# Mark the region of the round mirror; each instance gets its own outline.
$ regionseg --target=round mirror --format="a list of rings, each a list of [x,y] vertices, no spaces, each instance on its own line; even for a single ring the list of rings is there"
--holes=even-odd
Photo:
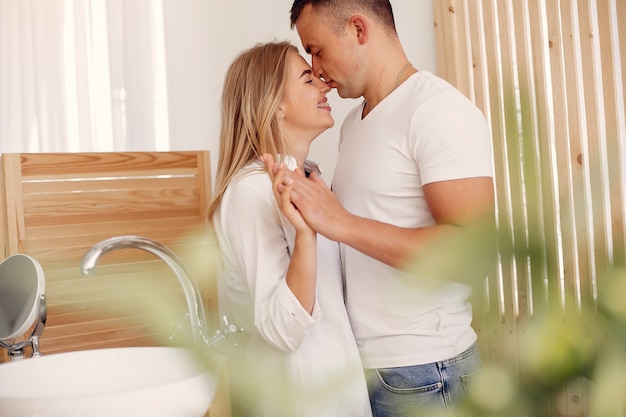
[[[15,254],[0,262],[0,340],[5,341],[12,340],[23,335],[36,320],[39,312],[40,303],[39,298],[45,291],[45,284],[44,273],[40,265],[35,259],[23,254]]]

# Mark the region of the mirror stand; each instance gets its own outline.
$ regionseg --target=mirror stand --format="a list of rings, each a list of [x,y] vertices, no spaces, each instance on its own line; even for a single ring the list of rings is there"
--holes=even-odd
[[[11,344],[10,344],[5,341],[0,339],[0,346],[8,351],[8,356],[11,361],[23,359],[24,357],[24,349],[28,347],[32,347],[32,352],[31,357],[35,358],[40,356],[39,345],[39,339],[44,329],[47,316],[47,304],[45,294],[40,294],[38,301],[38,310],[37,321],[29,338],[26,340]]]

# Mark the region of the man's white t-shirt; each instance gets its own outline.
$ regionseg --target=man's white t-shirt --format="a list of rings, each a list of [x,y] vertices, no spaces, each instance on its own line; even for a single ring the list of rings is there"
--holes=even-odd
[[[492,154],[489,126],[481,112],[457,90],[443,80],[427,72],[416,72],[362,118],[363,103],[349,113],[342,126],[338,160],[331,186],[342,205],[352,214],[407,228],[415,228],[434,225],[422,188],[427,183],[471,177],[493,177]],[[418,365],[451,358],[467,349],[478,338],[471,327],[472,311],[468,302],[472,287],[458,283],[435,281],[425,277],[411,277],[342,243],[340,247],[346,283],[346,304],[365,368],[379,368]],[[450,253],[449,262],[454,262],[454,253]]]

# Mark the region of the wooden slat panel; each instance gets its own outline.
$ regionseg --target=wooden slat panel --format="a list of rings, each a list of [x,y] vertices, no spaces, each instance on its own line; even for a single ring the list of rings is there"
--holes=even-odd
[[[132,347],[154,346],[157,338],[145,332],[139,333],[136,328],[129,331],[123,331],[113,330],[106,332],[98,332],[96,340],[88,341],[77,339],[72,339],[66,340],[67,345],[57,344],[51,347],[45,345],[49,343],[44,340],[42,348],[48,354],[61,353],[71,351],[77,351],[94,349]]]
[[[41,345],[41,349],[45,354],[58,353],[66,351],[72,351],[108,347],[122,347],[133,346],[137,341],[141,341],[144,346],[151,346],[158,345],[161,340],[158,334],[151,334],[152,326],[132,326],[128,324],[128,320],[113,321],[113,320],[108,322],[103,322],[103,328],[93,327],[87,327],[82,331],[76,328],[69,328],[66,333],[60,333],[58,327],[54,326],[49,329],[46,338],[42,338]],[[55,333],[60,334],[55,338]]]
[[[34,199],[39,194],[68,193],[95,191],[104,191],[113,189],[120,190],[147,190],[154,189],[158,190],[169,189],[186,189],[197,190],[197,175],[185,174],[187,175],[181,175],[125,177],[112,177],[88,179],[82,178],[78,179],[69,179],[49,181],[44,179],[38,179],[23,183],[24,193]]]
[[[622,87],[626,82],[626,23],[626,2],[619,0],[615,0],[613,3],[615,16],[614,23],[618,23],[618,27],[615,29],[617,33],[618,41],[620,47],[619,52],[619,67],[621,68],[622,78]],[[626,103],[626,88],[621,88],[622,96],[622,108]],[[626,124],[626,119],[621,119],[622,127]]]
[[[578,253],[577,249],[578,239],[573,215],[574,211],[573,167],[577,160],[571,158],[567,121],[568,117],[567,96],[567,89],[565,75],[565,67],[563,39],[565,35],[561,27],[560,11],[555,2],[549,1],[546,5],[546,17],[548,25],[549,58],[550,68],[552,112],[554,121],[554,157],[553,168],[558,178],[558,186],[556,198],[559,206],[554,209],[560,213],[560,235],[563,258],[562,273],[555,276],[560,279],[552,285],[556,287],[556,292],[561,304],[565,302],[561,294],[565,293],[565,276],[579,276]]]
[[[626,114],[624,98],[624,91],[626,87],[620,61],[620,47],[618,17],[615,12],[617,9],[616,0],[597,0],[598,16],[598,29],[600,41],[601,65],[604,100],[603,107],[604,107],[603,120],[606,126],[607,148],[607,168],[609,176],[611,223],[613,234],[613,258],[615,262],[623,264],[626,260],[626,239],[625,235],[626,229],[624,217],[624,206],[625,198],[623,190],[626,189],[624,174],[622,168],[624,161],[621,155],[620,143],[626,143]],[[626,37],[621,47],[622,51],[626,50]],[[626,21],[626,14],[622,22]],[[623,5],[623,1],[617,1]]]
[[[124,228],[110,222],[109,234],[105,229],[96,229],[86,228],[85,234],[79,235],[68,235],[66,238],[59,234],[44,235],[36,238],[31,238],[25,241],[25,247],[34,251],[47,249],[60,250],[71,250],[72,247],[83,248],[94,244],[101,240],[114,235],[146,235],[146,229],[138,226]],[[180,241],[185,239],[184,230],[173,227],[163,228],[165,227],[157,228],[149,234],[151,239],[162,242],[166,241],[171,244],[175,245]],[[175,221],[180,219],[173,219],[173,224],[183,225],[190,229],[195,228],[199,228],[203,225],[197,220],[197,216],[194,220],[188,217],[181,220],[183,221]]]
[[[147,218],[153,219],[160,218],[166,221],[168,217],[195,216],[199,215],[198,207],[188,206],[185,207],[165,206],[157,201],[148,199],[145,210],[140,210],[138,205],[121,203],[113,205],[103,204],[99,204],[92,206],[86,203],[73,206],[71,211],[67,208],[61,213],[53,212],[54,214],[46,215],[44,210],[37,210],[31,206],[24,210],[24,221],[31,226],[44,226],[81,223],[85,225],[89,224],[92,219],[101,222],[111,222],[116,220],[125,221],[133,220],[138,221]],[[54,210],[57,206],[51,206],[49,210]]]
[[[40,261],[46,275],[46,292],[48,303],[48,320],[41,342],[42,354],[98,347],[163,343],[163,331],[169,331],[166,324],[160,333],[154,330],[154,322],[162,324],[165,317],[175,325],[186,310],[184,294],[173,272],[154,255],[141,250],[125,249],[108,253],[100,260],[94,277],[84,277],[79,270],[80,260],[88,248],[106,238],[122,235],[138,235],[155,240],[179,255],[192,271],[208,307],[214,309],[216,305],[214,281],[208,272],[194,267],[190,254],[205,244],[199,239],[207,228],[206,209],[211,190],[208,152],[123,152],[117,153],[37,154],[2,154],[4,183],[3,194],[7,202],[5,224],[6,254],[27,253]]]
[[[443,16],[445,5],[446,5],[444,1],[433,1],[433,14],[436,49],[438,52],[436,55],[438,74],[447,80],[451,80],[453,77],[450,72],[454,66],[448,63],[448,56],[447,52],[451,49],[448,45],[452,42],[448,41],[451,33],[444,25],[444,16]]]
[[[3,156],[3,179],[6,185],[3,188],[4,199],[6,206],[6,220],[4,221],[5,227],[4,226],[6,247],[4,252],[5,256],[16,253],[20,253],[19,242],[25,238],[25,228],[23,214],[23,199],[21,186],[22,182],[21,170],[19,157],[15,157],[7,154]]]
[[[88,223],[98,221],[104,216],[108,217],[115,216],[134,218],[139,214],[145,219],[161,218],[165,215],[176,217],[183,215],[187,212],[197,216],[199,212],[198,201],[198,190],[188,189],[109,190],[96,192],[86,191],[74,193],[55,193],[52,187],[50,194],[40,194],[30,195],[23,199],[25,222],[31,226],[36,226],[48,224],[58,224]],[[182,211],[182,215],[175,216],[178,210]]]
[[[498,271],[494,269],[484,281],[482,287],[476,288],[472,302],[474,309],[473,325],[479,336],[478,342],[481,355],[487,362],[498,361],[502,358],[502,339],[499,330],[500,317],[499,310],[500,305],[492,295],[498,293]],[[479,109],[481,109],[487,120],[490,121],[492,114],[488,85],[489,85],[487,55],[484,29],[483,0],[466,2],[468,19],[470,37],[473,74],[474,96],[474,102]]]
[[[521,163],[522,181],[520,187],[523,194],[526,220],[523,230],[517,230],[525,235],[525,247],[529,248],[535,244],[545,248],[546,240],[546,226],[543,215],[543,167],[542,160],[550,155],[542,155],[540,151],[541,146],[538,134],[539,125],[537,110],[535,83],[536,69],[533,52],[531,46],[531,29],[540,25],[541,20],[531,20],[530,11],[527,0],[511,2],[511,19],[514,23],[515,50],[516,55],[514,59],[517,76],[518,112],[520,120],[520,157]],[[528,268],[524,277],[525,293],[517,295],[520,299],[520,316],[524,321],[523,327],[527,327],[534,311],[534,293],[541,290],[541,283],[546,277],[545,265],[533,262],[528,262]],[[551,186],[549,174],[546,185]],[[531,238],[536,241],[531,243]]]
[[[9,226],[7,222],[7,211],[8,209],[7,204],[5,187],[1,185],[5,184],[5,176],[4,169],[0,169],[0,221],[2,225],[2,230],[0,230],[0,247],[2,250],[0,253],[0,257],[4,258],[6,254],[8,245],[7,236]],[[1,165],[0,168],[4,168]],[[0,362],[2,361],[0,357]]]
[[[86,234],[96,236],[93,240],[97,241],[105,237],[124,232],[128,234],[135,234],[139,231],[147,229],[163,233],[171,233],[171,231],[177,231],[176,236],[185,235],[180,231],[191,230],[200,224],[199,214],[197,213],[193,216],[184,216],[171,217],[164,221],[159,218],[151,219],[142,219],[141,223],[138,225],[136,221],[124,221],[120,220],[113,222],[108,222],[92,221],[89,225],[89,231],[85,232],[85,226],[79,223],[75,224],[27,227],[27,233],[29,240],[34,241],[39,239],[44,240],[54,239],[54,236],[60,236],[59,232],[63,231],[68,238],[80,238]]]
[[[467,2],[467,9],[470,38],[473,82],[474,89],[473,94],[475,106],[481,109],[486,118],[490,121],[491,112],[490,108],[488,84],[488,73],[486,59],[484,28],[485,26],[483,12],[482,0],[477,0]]]
[[[585,106],[587,131],[584,140],[588,156],[584,159],[586,172],[590,186],[589,198],[592,203],[592,212],[589,221],[593,224],[592,243],[594,270],[599,271],[604,271],[613,260],[613,238],[612,234],[608,163],[606,136],[606,126],[602,117],[605,112],[603,96],[604,89],[601,64],[600,34],[595,0],[578,0],[578,7],[579,23],[581,38],[580,47],[582,78]],[[581,283],[582,289],[582,296],[592,301],[596,299],[597,287],[596,274],[592,274],[586,282]]]
[[[449,80],[466,95],[471,96],[473,91],[471,74],[464,70],[471,62],[471,56],[469,52],[468,38],[461,31],[459,34],[459,28],[464,29],[467,20],[465,0],[442,0],[433,2],[435,21],[435,28],[440,37],[444,39],[445,46],[438,55],[438,65],[441,71],[445,71],[446,77]]]
[[[590,183],[588,173],[585,167],[590,161],[585,139],[587,134],[585,126],[586,116],[581,65],[582,58],[580,54],[580,38],[577,9],[575,1],[560,3],[560,13],[563,36],[563,49],[565,60],[565,79],[567,114],[566,124],[567,134],[562,140],[568,141],[571,159],[575,161],[572,165],[572,177],[571,192],[574,198],[572,217],[575,229],[576,241],[577,272],[565,275],[567,288],[567,292],[573,295],[573,300],[577,305],[581,298],[581,279],[587,279],[595,275],[594,263],[592,259],[593,249],[593,225],[588,208],[590,192]]]
[[[29,241],[22,242],[22,246],[23,250],[31,254],[38,259],[42,259],[41,264],[53,269],[57,268],[63,268],[69,265],[77,265],[87,249],[88,248],[103,239],[96,239],[96,234],[90,238],[86,237],[83,239],[70,239],[68,246],[60,246],[66,241],[59,239],[60,244],[55,246],[53,240],[51,245],[46,245],[43,247],[36,248],[29,247]],[[194,243],[194,239],[189,239],[184,235],[180,235],[181,231],[176,231],[171,235],[145,231],[134,234],[155,240],[171,249],[170,250],[175,251]],[[135,262],[149,259],[154,259],[154,256],[142,251],[131,251],[117,252],[106,257],[100,262],[107,263]],[[129,234],[119,232],[114,235],[124,235]],[[181,239],[188,243],[182,245]],[[104,237],[111,237],[113,234]]]
[[[505,141],[496,139],[506,137],[502,114],[501,84],[500,68],[498,62],[498,52],[497,23],[492,0],[483,0],[482,5],[485,39],[485,54],[487,77],[488,82],[487,86],[490,113],[486,116],[491,122],[492,130],[494,161],[506,161]],[[509,282],[503,279],[504,276],[509,276],[512,269],[512,263],[510,257],[503,257],[497,274],[489,278],[488,294],[490,298],[489,311],[490,315],[486,322],[491,328],[484,333],[491,335],[488,356],[491,360],[497,363],[507,362],[505,343],[505,335],[509,332],[508,324],[512,322],[506,318],[506,313],[512,311],[508,299],[504,299],[503,294],[511,294],[507,289]],[[495,189],[497,204],[497,223],[499,227],[507,229],[511,227],[507,205],[509,190],[508,172],[505,164],[496,163],[494,167],[495,173]],[[512,246],[507,234],[500,234],[499,246],[504,247]]]
[[[554,297],[558,300],[558,284],[561,280],[564,268],[559,239],[561,219],[558,190],[561,179],[554,163],[557,153],[555,143],[553,85],[551,75],[550,50],[552,46],[550,27],[547,16],[542,7],[542,0],[528,0],[528,6],[530,34],[529,46],[532,46],[532,68],[528,68],[534,80],[534,94],[532,98],[536,115],[536,127],[530,135],[534,143],[539,163],[540,174],[535,179],[541,186],[538,198],[540,202],[537,208],[541,215],[542,243],[545,248],[545,265],[540,277],[536,277],[533,271],[535,307],[544,308],[548,298]]]
[[[35,179],[84,178],[138,176],[147,175],[145,176],[176,174],[187,174],[197,172],[199,157],[197,152],[111,152],[109,153],[27,153],[19,154],[22,177],[27,181]]]
[[[87,277],[83,276],[77,271],[70,275],[64,275],[63,279],[54,280],[46,287],[46,292],[50,299],[49,306],[62,308],[66,305],[70,311],[79,305],[96,304],[102,301],[103,307],[111,307],[118,309],[125,306],[131,309],[140,303],[134,303],[132,299],[140,298],[144,295],[152,297],[165,296],[175,302],[184,302],[183,293],[180,289],[180,285],[172,271],[165,268],[149,272],[129,273],[111,275],[98,272],[92,276]]]
[[[515,200],[516,189],[514,185],[519,175],[519,168],[511,165],[517,161],[510,155],[511,147],[508,140],[518,143],[515,137],[508,137],[515,134],[505,122],[511,119],[510,98],[506,99],[506,91],[512,87],[505,80],[511,80],[510,74],[500,63],[503,50],[511,51],[507,39],[501,39],[497,34],[506,30],[506,11],[504,3],[491,0],[483,2],[485,22],[488,28],[487,37],[488,62],[490,74],[490,97],[493,111],[491,119],[497,130],[493,130],[494,144],[494,156],[496,175],[496,185],[498,200],[498,224],[500,229],[510,232],[501,234],[501,247],[506,248],[515,246],[514,234],[516,218],[515,213],[519,208],[510,203]],[[519,366],[516,340],[517,334],[518,308],[516,295],[517,289],[517,279],[520,274],[519,265],[505,251],[501,260],[503,265],[502,275],[498,281],[497,293],[500,319],[497,323],[501,337],[500,359],[515,374]],[[519,152],[513,148],[515,157]],[[509,114],[507,118],[507,104]],[[504,23],[505,27],[500,27]]]

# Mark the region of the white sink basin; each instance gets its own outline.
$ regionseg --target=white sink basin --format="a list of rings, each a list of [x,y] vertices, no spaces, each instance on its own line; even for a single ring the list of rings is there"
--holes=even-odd
[[[207,364],[197,361],[190,350],[172,347],[139,347],[102,349],[55,354],[21,360],[0,365],[0,417],[122,417],[126,416],[175,417],[203,417],[208,410],[217,388],[216,373],[209,371]]]

